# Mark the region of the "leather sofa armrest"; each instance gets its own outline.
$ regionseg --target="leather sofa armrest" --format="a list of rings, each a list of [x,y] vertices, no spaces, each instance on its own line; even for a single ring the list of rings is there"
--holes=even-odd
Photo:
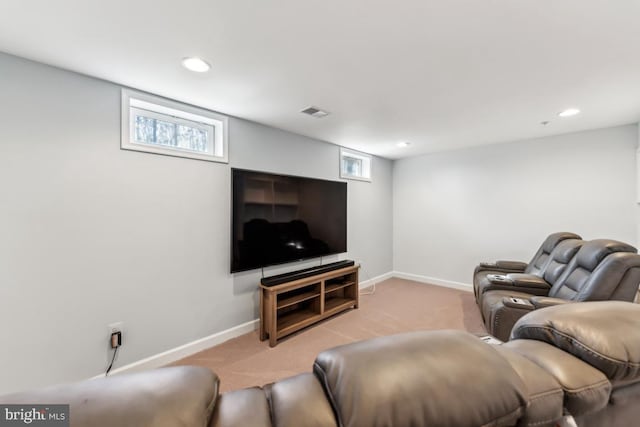
[[[611,384],[602,372],[568,353],[554,346],[537,340],[521,339],[514,339],[500,346],[502,351],[512,351],[528,359],[552,375],[561,386],[564,391],[564,406],[568,412],[575,416],[596,412],[606,406],[609,400],[611,389]]]
[[[528,265],[527,263],[519,261],[499,260],[500,261],[496,261],[496,266],[501,269],[519,271],[524,272]]]
[[[218,396],[219,379],[211,370],[202,367],[182,366],[164,368],[136,373],[119,375],[72,384],[58,386],[0,397],[0,404],[70,404],[71,426],[105,427],[109,426],[130,427],[144,426],[151,427],[167,427],[171,426],[200,427],[207,425],[216,404]]]
[[[551,287],[544,279],[533,275],[517,273],[511,273],[506,275],[494,274],[487,274],[485,279],[488,283],[481,285],[480,292],[483,294],[489,291],[496,290],[502,290],[522,292],[532,295],[543,296],[547,295]]]
[[[530,298],[530,301],[536,309],[572,303],[572,301],[564,300],[564,299],[542,296],[534,296]]]
[[[523,262],[517,261],[500,260],[495,262],[482,262],[475,268],[474,273],[475,274],[485,271],[501,272],[505,274],[512,273],[524,272],[528,264]]]
[[[548,290],[552,286],[542,278],[534,275],[518,273],[511,273],[506,275],[494,274],[488,274],[487,278],[491,284],[502,285],[511,285],[516,287],[537,288]]]
[[[529,274],[515,273],[507,274],[507,278],[511,280],[514,286],[519,287],[533,288],[537,288],[542,289],[548,291],[552,286],[542,278],[534,275]]]
[[[513,280],[508,277],[507,275],[497,274],[489,274],[486,276],[488,281],[493,285],[509,286],[513,286],[514,284]]]

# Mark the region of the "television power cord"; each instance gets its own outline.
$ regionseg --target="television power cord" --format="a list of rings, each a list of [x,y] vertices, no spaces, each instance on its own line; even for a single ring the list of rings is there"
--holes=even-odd
[[[112,368],[118,351],[119,347],[116,347],[114,350],[113,354],[112,359],[105,373],[105,377],[108,376],[108,375]]]
[[[375,293],[376,289],[376,284],[374,281],[373,285],[366,288],[364,289],[371,289],[367,291],[360,291],[360,295],[372,295]],[[363,272],[367,279],[367,281],[371,280],[371,278],[365,269],[361,267],[362,272]]]

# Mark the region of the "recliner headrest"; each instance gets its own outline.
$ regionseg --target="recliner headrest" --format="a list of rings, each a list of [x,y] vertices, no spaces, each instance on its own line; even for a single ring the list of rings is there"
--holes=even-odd
[[[568,239],[559,243],[550,255],[550,259],[547,263],[544,269],[543,276],[544,280],[553,285],[557,282],[558,279],[565,270],[567,266],[572,260],[584,242],[583,240],[575,239]]]
[[[552,259],[558,263],[567,264],[573,258],[580,248],[584,243],[584,240],[574,239],[568,239],[559,243],[553,251]]]
[[[604,258],[609,255],[616,252],[629,252],[636,253],[637,249],[630,245],[619,241],[607,239],[596,239],[585,243],[580,249],[576,255],[578,265],[592,272]]]
[[[574,233],[568,232],[558,232],[549,235],[545,240],[542,245],[542,249],[547,253],[551,253],[552,251],[561,241],[569,239],[581,239],[581,236]]]

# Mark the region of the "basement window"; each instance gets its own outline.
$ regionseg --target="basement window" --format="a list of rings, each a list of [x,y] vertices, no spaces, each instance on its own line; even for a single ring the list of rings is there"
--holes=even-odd
[[[227,125],[227,118],[209,111],[159,97],[130,90],[122,89],[122,126],[121,149],[130,150],[218,162],[228,162],[226,129]]]
[[[352,179],[367,181],[371,181],[371,164],[372,158],[370,155],[343,148],[340,148],[340,174],[341,178]]]

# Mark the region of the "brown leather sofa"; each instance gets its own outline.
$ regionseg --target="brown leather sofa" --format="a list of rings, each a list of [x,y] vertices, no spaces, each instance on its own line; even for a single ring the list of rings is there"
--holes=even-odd
[[[505,276],[488,276],[478,285],[481,292],[480,307],[485,324],[489,333],[503,341],[508,339],[512,328],[517,320],[529,312],[540,308],[573,302],[610,300],[633,301],[640,283],[640,255],[636,254],[636,249],[628,244],[608,239],[598,239],[587,242],[568,240],[562,242],[552,251],[542,277],[522,274],[509,274]],[[499,287],[493,284],[499,282]]]
[[[581,427],[634,425],[640,415],[640,305],[621,302],[590,302],[564,305],[536,311],[519,320],[508,343],[494,347],[463,331],[436,331],[414,332],[368,340],[333,348],[318,355],[311,372],[285,379],[261,388],[255,387],[218,395],[218,377],[209,370],[195,367],[177,367],[94,380],[32,392],[0,397],[0,404],[70,403],[71,426],[230,427],[405,427],[551,426],[570,413]]]

